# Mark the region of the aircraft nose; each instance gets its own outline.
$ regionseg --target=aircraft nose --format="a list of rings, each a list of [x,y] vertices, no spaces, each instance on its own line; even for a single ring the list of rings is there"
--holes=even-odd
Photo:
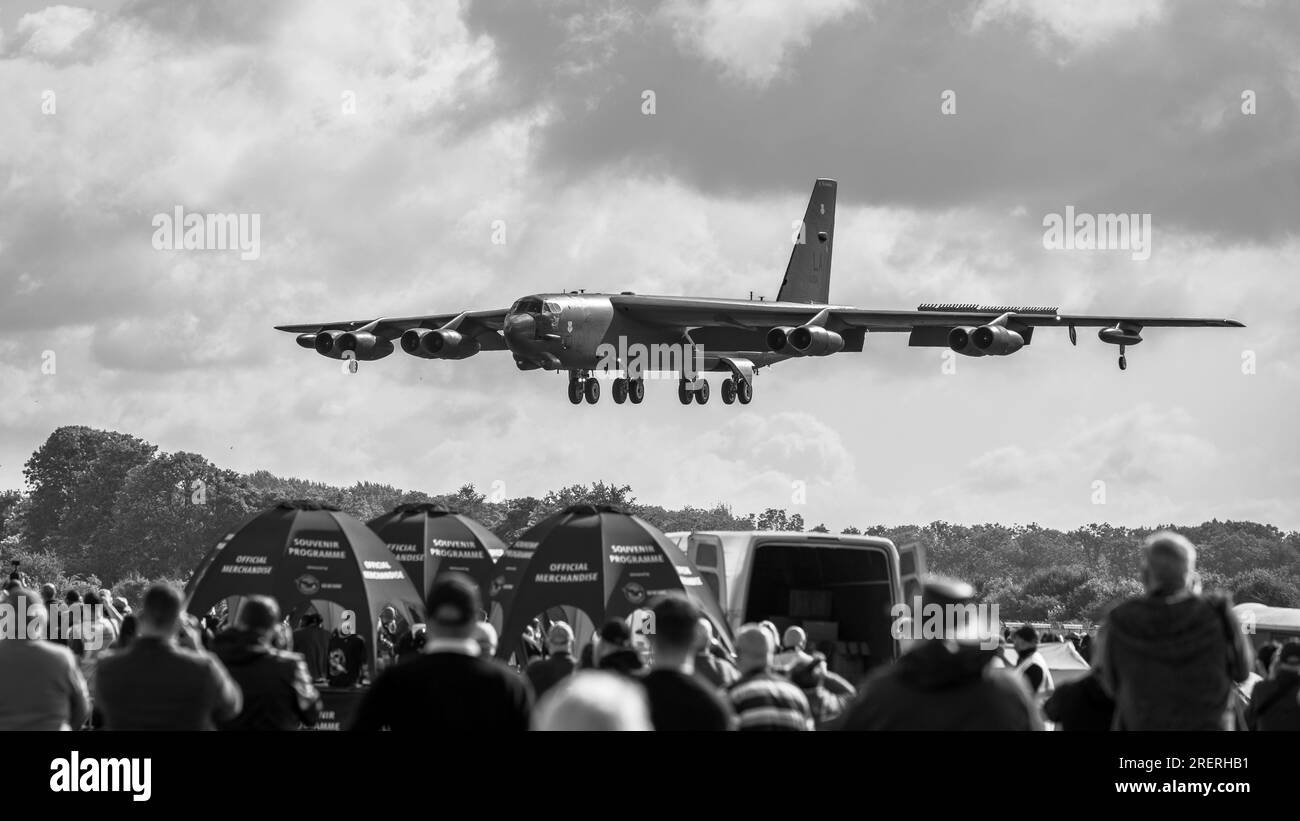
[[[533,316],[526,314],[512,314],[505,317],[504,331],[507,336],[520,341],[532,339],[535,333],[535,321]]]

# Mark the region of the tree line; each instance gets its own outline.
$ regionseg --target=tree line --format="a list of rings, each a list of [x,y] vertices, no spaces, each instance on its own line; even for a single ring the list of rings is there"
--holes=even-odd
[[[0,491],[0,559],[21,561],[25,575],[63,587],[109,586],[130,596],[153,579],[184,580],[211,546],[240,521],[283,499],[311,499],[334,505],[365,522],[408,501],[442,503],[483,523],[508,543],[549,514],[576,503],[610,504],[627,510],[665,531],[700,530],[777,530],[829,532],[824,524],[808,527],[800,514],[777,508],[737,516],[727,504],[671,509],[638,501],[631,487],[603,481],[566,486],[539,497],[490,498],[471,484],[440,495],[364,481],[345,488],[261,471],[245,474],[220,468],[197,453],[160,453],[156,446],[128,434],[72,426],[57,428],[24,464],[25,490]],[[1138,543],[1155,529],[1089,524],[1067,532],[1038,526],[933,522],[925,525],[844,527],[841,533],[863,533],[922,544],[929,570],[972,582],[986,601],[998,603],[1004,619],[1096,621],[1110,601],[1140,592]],[[1237,601],[1256,601],[1275,606],[1300,607],[1300,534],[1257,522],[1217,521],[1177,528],[1200,547],[1200,569],[1205,588],[1229,591]]]

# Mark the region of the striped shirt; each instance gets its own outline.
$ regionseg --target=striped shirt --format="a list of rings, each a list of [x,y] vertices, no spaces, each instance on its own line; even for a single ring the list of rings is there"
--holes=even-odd
[[[815,728],[808,702],[802,690],[783,677],[768,670],[760,670],[745,675],[729,688],[727,693],[738,719],[738,730],[795,731],[806,731]]]

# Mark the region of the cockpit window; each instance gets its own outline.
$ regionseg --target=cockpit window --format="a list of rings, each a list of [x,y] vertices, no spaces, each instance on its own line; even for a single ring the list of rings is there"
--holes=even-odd
[[[512,309],[512,313],[536,313],[540,312],[542,305],[541,301],[536,299],[522,299],[515,303]]]
[[[558,303],[547,301],[544,306],[544,312],[550,314],[559,314],[561,309]]]

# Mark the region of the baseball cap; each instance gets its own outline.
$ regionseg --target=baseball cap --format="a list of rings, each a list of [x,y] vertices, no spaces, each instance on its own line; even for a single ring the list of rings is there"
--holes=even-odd
[[[452,573],[441,577],[435,582],[426,600],[427,623],[450,627],[462,627],[474,623],[481,606],[477,585],[468,577],[458,573]]]

